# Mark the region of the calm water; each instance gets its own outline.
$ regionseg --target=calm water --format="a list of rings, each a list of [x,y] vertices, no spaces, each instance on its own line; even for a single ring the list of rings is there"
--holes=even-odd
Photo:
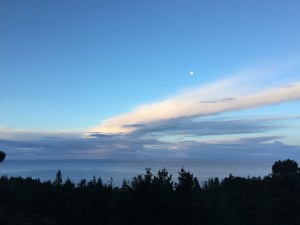
[[[120,185],[124,178],[129,180],[136,175],[144,173],[145,168],[151,168],[152,173],[156,174],[159,169],[166,168],[173,176],[174,182],[177,178],[178,172],[182,166],[187,170],[194,174],[198,178],[201,183],[211,177],[218,177],[222,179],[231,173],[236,176],[264,176],[270,173],[273,162],[255,161],[132,161],[110,160],[25,160],[6,160],[0,164],[0,175],[15,176],[38,178],[44,181],[54,179],[57,171],[61,169],[64,181],[68,176],[73,182],[77,183],[82,179],[91,180],[93,176],[100,177],[102,178],[103,182],[107,183],[112,176],[114,185]]]

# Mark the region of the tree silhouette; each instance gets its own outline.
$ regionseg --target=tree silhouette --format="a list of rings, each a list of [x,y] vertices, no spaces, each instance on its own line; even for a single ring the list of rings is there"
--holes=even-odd
[[[272,174],[264,177],[241,177],[230,175],[221,181],[217,178],[211,178],[200,186],[197,178],[191,173],[183,169],[180,170],[177,183],[173,183],[172,177],[166,169],[159,170],[157,175],[152,174],[150,169],[146,169],[145,173],[137,176],[130,180],[124,182],[122,187],[115,187],[108,183],[103,184],[101,178],[94,177],[89,181],[84,179],[75,185],[69,178],[62,183],[62,172],[58,171],[54,182],[29,178],[0,176],[0,224],[31,224],[60,225],[66,224],[79,225],[103,225],[163,225],[167,224],[178,225],[196,225],[200,224],[207,225],[225,224],[236,225],[298,225],[300,220],[300,176],[297,162],[290,160],[276,161],[272,168]]]
[[[277,177],[289,177],[293,176],[294,177],[298,175],[299,173],[298,163],[297,162],[293,160],[292,160],[289,159],[281,161],[281,160],[275,162],[272,167],[272,176]]]
[[[62,184],[62,174],[60,170],[57,171],[59,172],[57,172],[55,180],[53,184],[59,186],[63,185]]]
[[[5,159],[6,155],[7,154],[1,151],[0,152],[0,162],[1,162]]]
[[[190,192],[195,190],[197,191],[201,189],[197,178],[193,176],[194,175],[187,171],[186,171],[182,168],[179,173],[178,179],[178,183],[176,185],[176,191],[183,192],[183,193]]]
[[[184,168],[181,168],[178,178],[178,183],[175,183],[176,205],[176,220],[177,220],[179,224],[191,225],[192,224],[200,224],[202,223],[198,221],[199,217],[195,215],[199,214],[198,210],[198,206],[197,203],[199,199],[201,188],[200,186],[197,178],[193,176],[193,174],[189,172],[184,170]],[[192,222],[194,221],[195,223]]]
[[[272,167],[272,175],[271,180],[272,190],[270,187],[270,207],[274,213],[272,214],[272,218],[276,221],[281,224],[298,224],[300,212],[300,201],[299,197],[300,181],[298,162],[288,159],[282,161],[280,160],[275,162]]]
[[[158,191],[163,192],[173,192],[173,186],[172,175],[169,175],[168,171],[164,168],[164,169],[158,171],[157,176],[154,176],[153,181],[153,188]]]

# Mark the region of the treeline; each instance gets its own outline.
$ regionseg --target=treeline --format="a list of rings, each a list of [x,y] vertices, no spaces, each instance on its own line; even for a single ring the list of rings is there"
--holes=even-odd
[[[272,167],[272,172],[269,176],[248,178],[236,177],[231,175],[220,182],[217,178],[212,178],[200,185],[198,179],[182,168],[179,173],[177,182],[173,182],[172,177],[164,168],[155,175],[152,174],[150,169],[146,169],[144,174],[136,176],[130,181],[124,181],[122,187],[114,187],[112,183],[103,184],[100,178],[95,178],[89,181],[83,180],[77,184],[68,179],[63,181],[61,171],[57,173],[55,181],[42,182],[38,179],[1,176],[0,181],[0,225],[7,225],[82,225],[94,225],[98,224],[111,225],[189,225],[195,224],[216,225],[269,225],[293,225],[300,224],[300,172],[297,162],[290,160],[276,161]]]

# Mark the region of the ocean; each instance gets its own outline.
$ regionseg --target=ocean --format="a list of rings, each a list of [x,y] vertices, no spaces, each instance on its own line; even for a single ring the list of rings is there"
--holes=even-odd
[[[273,162],[261,161],[227,161],[175,160],[165,161],[153,160],[139,160],[135,161],[125,160],[88,160],[84,159],[82,160],[6,160],[0,163],[0,176],[29,177],[36,179],[38,178],[43,181],[54,180],[58,170],[61,170],[63,176],[63,180],[69,178],[76,183],[83,179],[90,180],[95,176],[96,178],[101,177],[104,183],[108,183],[112,177],[114,186],[121,186],[123,179],[130,180],[135,176],[145,173],[145,168],[151,168],[152,174],[157,174],[158,170],[161,169],[166,168],[168,172],[172,174],[173,181],[177,181],[178,173],[182,167],[187,171],[191,172],[199,180],[200,184],[212,177],[217,177],[221,180],[229,175],[230,173],[235,176],[249,177],[256,176],[254,177],[262,176],[262,177],[271,173],[271,169]]]

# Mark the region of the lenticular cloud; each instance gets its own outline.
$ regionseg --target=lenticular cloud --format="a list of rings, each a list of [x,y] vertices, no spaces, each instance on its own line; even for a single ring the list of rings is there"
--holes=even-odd
[[[110,133],[128,133],[138,129],[138,125],[151,123],[169,119],[174,119],[183,117],[187,117],[207,115],[237,110],[254,108],[274,104],[290,101],[295,101],[300,99],[300,81],[287,86],[280,86],[268,88],[262,88],[258,89],[250,86],[247,82],[240,79],[229,79],[187,90],[172,97],[161,101],[148,104],[141,105],[135,108],[131,111],[114,117],[107,120],[95,127],[90,129],[89,132]]]

